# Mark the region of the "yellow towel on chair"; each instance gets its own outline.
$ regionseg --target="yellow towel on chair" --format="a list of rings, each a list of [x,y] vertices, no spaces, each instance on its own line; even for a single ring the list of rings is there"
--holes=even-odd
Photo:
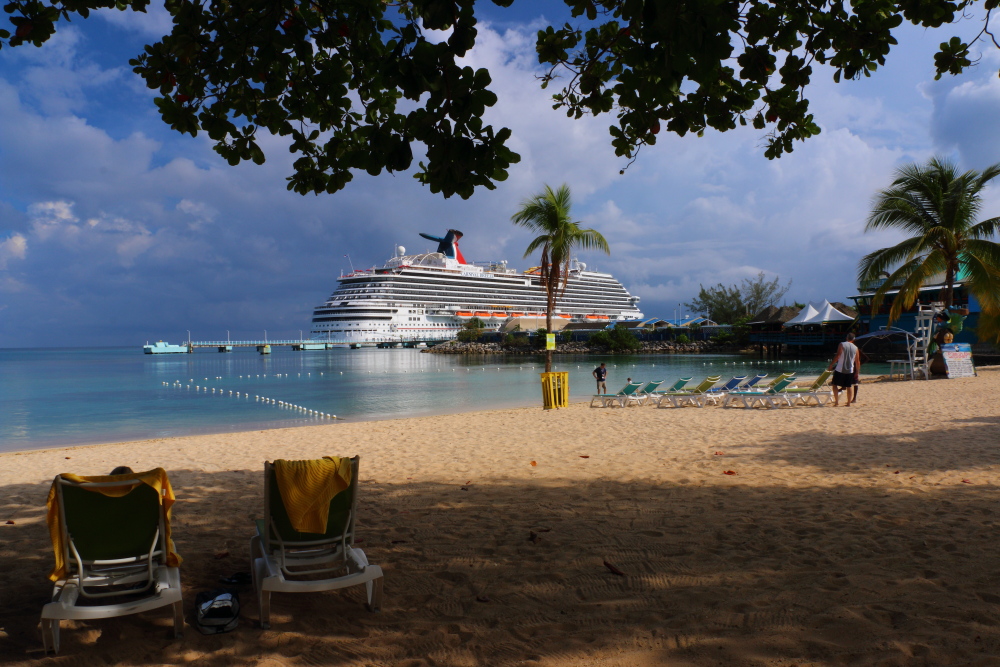
[[[172,505],[176,500],[165,470],[160,467],[149,471],[119,475],[91,476],[80,476],[69,473],[59,474],[60,478],[78,483],[140,480],[157,491],[165,510],[165,540],[167,547],[166,564],[171,567],[178,567],[183,560],[176,551],[171,538],[170,518]],[[63,532],[61,528],[61,518],[56,498],[57,490],[56,482],[54,480],[47,499],[47,522],[55,554],[55,566],[49,576],[53,582],[65,577],[67,571],[64,556],[66,546],[63,541]],[[111,497],[121,497],[133,490],[134,486],[128,485],[120,487],[110,487],[88,488],[87,491],[96,492]]]
[[[351,459],[346,457],[326,457],[316,460],[288,460],[278,459],[273,463],[278,486],[284,506],[293,527],[298,532],[321,534],[326,533],[330,502],[336,495],[350,486],[352,474]]]

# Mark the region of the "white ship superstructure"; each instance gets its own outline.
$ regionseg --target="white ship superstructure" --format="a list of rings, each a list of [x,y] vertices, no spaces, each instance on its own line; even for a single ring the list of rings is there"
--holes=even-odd
[[[403,342],[417,340],[446,340],[454,338],[468,320],[474,317],[481,319],[487,330],[496,330],[512,319],[530,322],[535,327],[539,318],[545,318],[546,295],[536,268],[522,272],[509,268],[505,262],[465,263],[455,242],[453,256],[440,251],[406,256],[404,247],[396,247],[396,254],[383,267],[354,271],[339,278],[337,288],[325,302],[314,310],[310,334],[313,339],[335,343],[364,344]],[[631,295],[612,275],[588,270],[584,263],[573,261],[565,292],[556,302],[556,316],[563,320],[604,325],[643,317],[637,306],[639,297]]]

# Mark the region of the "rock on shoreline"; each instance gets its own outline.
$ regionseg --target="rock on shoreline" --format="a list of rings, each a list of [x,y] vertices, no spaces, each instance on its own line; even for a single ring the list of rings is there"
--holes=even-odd
[[[544,354],[544,350],[526,346],[507,346],[493,342],[462,342],[453,340],[422,350],[427,353],[461,355],[494,354],[517,355],[533,355]],[[641,347],[631,354],[738,354],[744,351],[736,346],[715,344],[709,341],[697,341],[686,343],[680,343],[664,341],[641,342]],[[608,354],[610,350],[600,347],[593,347],[584,342],[559,343],[554,354]]]

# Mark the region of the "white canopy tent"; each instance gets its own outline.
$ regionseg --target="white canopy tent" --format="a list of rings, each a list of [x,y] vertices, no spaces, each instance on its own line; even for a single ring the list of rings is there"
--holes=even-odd
[[[797,316],[786,322],[784,326],[838,322],[848,322],[855,319],[847,315],[836,309],[827,299],[821,302],[810,302]]]

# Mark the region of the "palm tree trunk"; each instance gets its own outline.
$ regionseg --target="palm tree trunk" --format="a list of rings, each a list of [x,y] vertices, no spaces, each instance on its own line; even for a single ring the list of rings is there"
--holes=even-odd
[[[551,288],[547,290],[546,332],[550,334],[554,333],[552,329],[552,321],[554,305],[554,293]],[[545,371],[546,373],[551,372],[553,351],[546,349],[546,360]]]
[[[950,310],[953,300],[953,294],[955,274],[953,266],[950,263],[946,272],[946,286],[943,299],[945,308]]]

